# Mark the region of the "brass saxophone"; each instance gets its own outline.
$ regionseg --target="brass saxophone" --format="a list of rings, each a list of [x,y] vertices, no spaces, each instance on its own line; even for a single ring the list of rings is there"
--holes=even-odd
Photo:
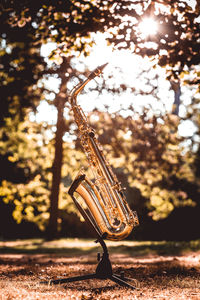
[[[102,152],[102,147],[98,141],[95,133],[88,123],[87,119],[81,107],[77,103],[77,96],[89,81],[100,75],[107,64],[105,64],[95,69],[88,77],[86,80],[80,83],[71,90],[70,97],[70,102],[75,121],[78,127],[80,141],[89,163],[93,171],[94,177],[94,182],[88,179],[82,170],[79,173],[72,184],[68,192],[76,203],[75,204],[83,211],[77,199],[73,197],[73,193],[76,192],[80,195],[83,200],[86,207],[85,211],[89,214],[90,221],[93,225],[98,233],[99,234],[110,240],[119,240],[123,239],[129,235],[134,227],[138,225],[139,223],[136,211],[131,211],[125,199],[120,182],[118,181],[109,164]]]

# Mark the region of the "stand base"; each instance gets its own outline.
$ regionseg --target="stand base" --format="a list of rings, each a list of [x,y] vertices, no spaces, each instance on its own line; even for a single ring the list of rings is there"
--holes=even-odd
[[[45,281],[41,282],[41,284],[46,284],[53,285],[78,281],[86,280],[91,279],[108,279],[122,286],[133,289],[133,290],[137,288],[133,286],[127,282],[128,278],[124,278],[123,272],[121,275],[113,274],[112,272],[112,268],[107,251],[106,253],[104,252],[101,259],[98,264],[96,269],[96,273],[88,274],[85,275],[72,277],[55,280]]]
[[[53,280],[41,282],[42,284],[46,284],[53,285],[67,283],[72,282],[85,280],[92,279],[108,279],[122,286],[124,286],[128,288],[130,288],[134,290],[137,288],[131,285],[127,282],[124,280],[127,278],[123,278],[122,280],[121,276],[117,275],[118,274],[113,274],[105,278],[99,278],[97,274],[95,273],[92,274],[89,274],[81,276],[66,278],[59,279],[57,280]]]

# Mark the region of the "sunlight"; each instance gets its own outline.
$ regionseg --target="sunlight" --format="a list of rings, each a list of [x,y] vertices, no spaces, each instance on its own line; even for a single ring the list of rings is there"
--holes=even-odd
[[[165,70],[159,67],[153,68],[154,63],[147,57],[142,58],[128,50],[118,50],[112,51],[112,48],[108,46],[104,34],[99,33],[94,36],[95,40],[95,44],[89,56],[86,57],[81,55],[73,60],[78,68],[79,64],[85,64],[90,71],[94,70],[99,65],[109,62],[108,66],[104,69],[104,78],[111,87],[125,82],[128,88],[126,92],[118,95],[112,95],[112,93],[103,93],[99,95],[95,91],[91,92],[86,88],[86,94],[79,95],[79,103],[86,114],[96,107],[99,111],[105,110],[105,105],[109,105],[108,112],[111,113],[120,111],[125,118],[133,113],[129,109],[130,104],[134,106],[135,111],[142,112],[143,108],[151,106],[153,115],[157,111],[170,112],[172,108],[174,99],[174,94],[172,90],[169,90],[169,81],[166,80]],[[40,122],[44,121],[52,124],[56,124],[57,115],[56,111],[51,107],[48,104],[45,100],[38,107],[36,116],[29,116]],[[139,24],[140,33],[146,36],[156,34],[158,29],[158,24],[151,18],[146,18]],[[153,95],[148,94],[147,75],[150,80],[155,80],[156,73],[158,76],[157,80],[158,92],[158,96],[161,101],[158,101]],[[45,83],[47,87],[58,92],[59,88],[59,79],[51,76]],[[179,126],[179,135],[190,136],[194,129],[193,127],[184,126],[184,123]],[[48,63],[48,56],[51,51],[55,49],[56,45],[52,43],[47,48],[47,45],[42,46],[41,52]],[[188,91],[183,88],[181,98],[183,104],[187,104],[185,101],[191,99],[192,95],[188,95]],[[95,80],[90,82],[89,87],[94,87],[102,82],[101,77],[97,77]],[[132,90],[132,86],[137,88],[135,89],[142,92],[136,96]],[[180,106],[180,115],[184,115],[184,105]],[[68,84],[68,90],[75,86],[73,81]],[[64,115],[68,118],[68,110]],[[65,138],[68,139],[67,135]]]
[[[138,26],[139,30],[143,36],[147,37],[147,36],[151,35],[155,35],[157,33],[158,29],[158,25],[156,21],[152,18],[146,18],[141,21],[141,22]]]
[[[79,103],[85,112],[91,111],[95,107],[99,110],[105,110],[105,105],[109,105],[109,114],[120,110],[124,114],[130,113],[129,106],[134,103],[134,107],[136,111],[141,111],[143,107],[147,106],[149,102],[156,109],[161,105],[151,94],[147,95],[137,95],[137,99],[133,96],[132,87],[136,86],[139,91],[147,92],[147,84],[145,74],[151,70],[150,75],[153,80],[155,73],[159,72],[158,86],[162,86],[159,92],[159,96],[165,104],[167,110],[170,111],[173,101],[173,94],[167,92],[169,88],[169,84],[165,78],[164,70],[158,67],[155,71],[153,64],[147,57],[143,58],[135,54],[128,50],[117,50],[113,51],[111,47],[108,46],[104,34],[99,33],[94,35],[95,40],[95,44],[89,56],[86,57],[81,55],[73,61],[78,65],[83,63],[92,71],[99,65],[109,62],[108,66],[104,69],[104,78],[110,86],[117,86],[121,83],[126,83],[128,90],[124,93],[117,95],[112,95],[112,93],[104,93],[100,95],[94,92],[89,92],[86,87],[86,94],[80,95],[79,98]],[[52,79],[45,83],[52,89],[59,87],[57,78],[50,78]],[[50,47],[42,46],[42,55],[47,58],[49,54],[49,49],[55,49],[55,45],[51,44]],[[101,78],[96,77],[95,80],[90,82],[89,88],[94,87],[98,84],[101,85]],[[46,106],[44,111],[41,106],[41,108],[38,112],[42,118],[43,113],[46,122],[47,108]],[[70,82],[68,86],[69,89],[73,87],[74,82]],[[98,101],[93,101],[98,97]]]

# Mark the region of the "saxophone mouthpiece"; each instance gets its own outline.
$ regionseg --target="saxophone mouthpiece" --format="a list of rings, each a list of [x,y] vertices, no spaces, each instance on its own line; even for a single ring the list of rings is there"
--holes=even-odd
[[[92,72],[90,74],[88,77],[88,79],[94,79],[95,77],[100,75],[105,67],[109,64],[107,63],[104,64],[98,67]]]
[[[107,63],[106,63],[102,65],[97,68],[98,70],[99,68],[100,72],[102,72],[104,68],[109,64]]]

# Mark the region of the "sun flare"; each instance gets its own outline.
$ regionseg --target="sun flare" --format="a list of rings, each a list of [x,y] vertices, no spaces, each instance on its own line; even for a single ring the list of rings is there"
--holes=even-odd
[[[146,37],[150,35],[155,35],[157,33],[158,29],[158,25],[157,23],[154,19],[150,18],[146,18],[142,20],[138,26],[139,30],[143,36],[144,35]]]

